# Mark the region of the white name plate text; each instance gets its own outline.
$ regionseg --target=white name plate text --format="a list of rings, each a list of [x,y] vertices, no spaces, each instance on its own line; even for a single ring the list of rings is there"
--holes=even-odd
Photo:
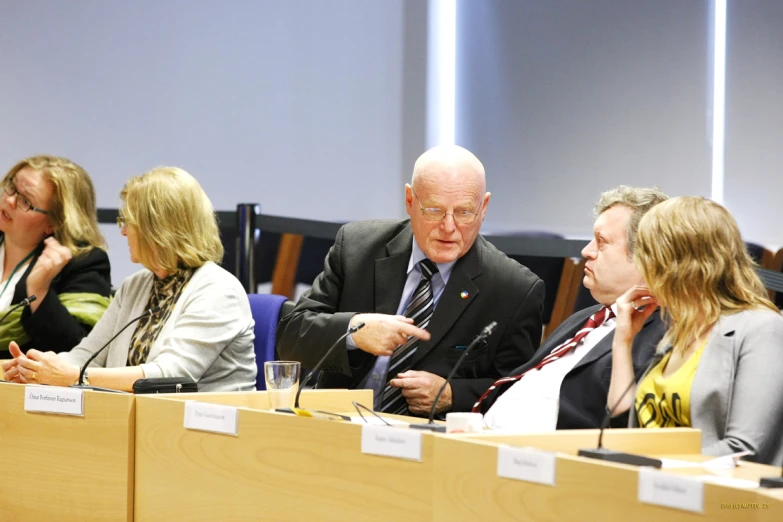
[[[367,424],[362,426],[361,453],[420,461],[422,460],[422,433],[418,430],[371,425]]]
[[[528,448],[523,448],[508,446],[500,446],[498,450],[497,473],[499,477],[519,480],[548,485],[555,486],[556,457],[554,453]]]
[[[704,514],[704,482],[697,479],[679,476],[659,471],[646,467],[640,467],[638,481],[638,500],[641,502]]]
[[[25,385],[25,395],[24,410],[30,412],[37,412],[67,415],[84,416],[83,397],[83,390],[74,388],[61,387],[38,385]]]
[[[195,401],[186,401],[184,415],[184,428],[189,429],[233,435],[238,435],[238,407],[206,403]]]

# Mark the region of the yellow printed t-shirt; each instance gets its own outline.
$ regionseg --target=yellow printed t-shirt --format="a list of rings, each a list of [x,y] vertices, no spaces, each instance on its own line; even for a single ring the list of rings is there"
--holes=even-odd
[[[694,376],[707,341],[702,344],[675,373],[667,378],[663,377],[662,372],[669,360],[672,351],[669,351],[663,358],[644,378],[638,387],[635,402],[638,422],[640,427],[656,428],[667,427],[690,427],[690,394]]]

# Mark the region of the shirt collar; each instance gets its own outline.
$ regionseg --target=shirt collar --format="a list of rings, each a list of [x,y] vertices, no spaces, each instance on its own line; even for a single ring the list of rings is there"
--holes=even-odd
[[[406,273],[409,275],[414,268],[418,265],[418,263],[427,257],[419,247],[414,236],[412,241],[413,246],[411,255]],[[440,274],[444,284],[447,284],[450,275],[456,261],[457,260],[446,263],[436,263]]]

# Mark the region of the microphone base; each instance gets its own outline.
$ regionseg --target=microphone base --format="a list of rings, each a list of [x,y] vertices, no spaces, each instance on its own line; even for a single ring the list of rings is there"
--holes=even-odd
[[[280,413],[291,414],[302,417],[308,417],[321,419],[342,421],[351,422],[351,418],[345,415],[319,410],[309,410],[295,407],[293,408],[277,408],[273,411]]]
[[[105,388],[95,386],[87,385],[76,385],[72,385],[68,387],[76,388],[84,390],[88,390],[104,392],[126,394],[129,393],[121,390]]]
[[[760,487],[765,488],[783,488],[783,477],[766,477],[760,479]]]
[[[441,424],[427,423],[425,424],[410,424],[409,427],[413,429],[418,429],[441,433],[446,433],[446,426]]]
[[[633,454],[625,453],[603,448],[596,448],[594,449],[583,449],[578,451],[578,456],[611,462],[625,464],[633,466],[647,466],[657,468],[661,468],[663,464],[661,460]]]

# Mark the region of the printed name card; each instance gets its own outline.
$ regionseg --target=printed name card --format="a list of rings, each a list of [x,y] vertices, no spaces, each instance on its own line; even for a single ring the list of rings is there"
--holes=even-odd
[[[396,428],[385,426],[363,425],[362,430],[361,449],[362,453],[420,461],[422,460],[422,432],[418,430]]]
[[[84,416],[83,399],[83,390],[74,388],[37,385],[25,385],[25,398],[24,407],[25,411],[80,416]]]
[[[189,429],[233,435],[238,435],[238,411],[237,407],[213,404],[194,401],[186,401],[184,415],[184,428]]]
[[[704,483],[697,479],[674,475],[658,471],[651,468],[643,467],[639,469],[638,486],[638,498],[641,502],[704,514]]]
[[[500,446],[498,450],[497,471],[499,477],[519,480],[548,485],[555,486],[556,457],[554,453],[542,451],[530,448],[523,448],[508,446]]]

